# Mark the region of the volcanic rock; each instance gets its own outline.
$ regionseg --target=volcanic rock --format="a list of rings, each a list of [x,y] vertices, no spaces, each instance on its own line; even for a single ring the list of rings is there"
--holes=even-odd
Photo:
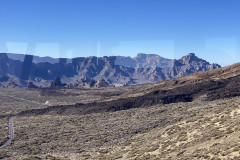
[[[62,87],[67,85],[65,83],[64,85],[61,81],[60,77],[56,77],[50,84],[50,87]]]
[[[9,88],[18,88],[22,86],[20,86],[13,81],[10,81],[7,85],[6,87]]]
[[[155,54],[146,54],[142,53],[133,58],[129,57],[115,56],[93,57],[95,56],[87,57],[81,57],[73,58],[71,63],[68,59],[62,58],[58,59],[58,62],[53,64],[48,62],[38,63],[32,63],[32,56],[26,54],[25,61],[9,59],[6,54],[2,53],[0,56],[0,77],[6,76],[15,77],[24,80],[30,80],[39,86],[46,86],[50,81],[56,77],[64,78],[64,82],[75,84],[76,79],[83,79],[89,82],[80,82],[84,84],[76,84],[78,86],[87,86],[92,87],[95,83],[89,81],[95,80],[96,81],[104,79],[110,84],[121,85],[126,84],[141,84],[152,83],[169,79],[177,78],[183,76],[193,73],[215,69],[222,67],[217,64],[211,64],[204,60],[198,58],[195,54],[191,53],[177,60],[167,59]],[[43,81],[36,81],[36,79],[40,79]]]
[[[98,81],[97,81],[94,86],[98,88],[103,87],[108,87],[110,85],[103,79]]]
[[[27,85],[27,88],[38,88],[38,86],[34,85],[33,82],[29,82]]]

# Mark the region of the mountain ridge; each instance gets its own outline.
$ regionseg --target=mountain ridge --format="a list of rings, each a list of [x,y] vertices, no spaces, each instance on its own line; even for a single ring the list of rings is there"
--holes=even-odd
[[[133,91],[122,95],[116,99],[105,101],[94,102],[85,104],[81,103],[73,105],[61,106],[51,106],[44,109],[35,109],[21,112],[19,115],[31,115],[54,114],[66,115],[71,114],[87,114],[103,112],[110,112],[130,109],[133,108],[150,107],[159,104],[166,104],[182,102],[203,101],[211,101],[219,99],[235,97],[240,95],[239,78],[240,80],[240,63],[218,69],[214,70],[197,73],[192,74],[175,79],[163,81],[157,83],[140,86]],[[131,96],[136,95],[138,96]]]
[[[144,54],[142,53],[133,58],[120,56],[88,57],[79,57],[71,59],[70,64],[68,58],[59,58],[57,63],[50,63],[48,62],[34,63],[34,56],[26,54],[23,61],[9,58],[6,53],[1,53],[0,56],[1,65],[0,73],[0,77],[13,77],[13,79],[24,82],[18,85],[26,86],[27,82],[31,81],[38,86],[45,86],[56,77],[60,77],[64,83],[73,83],[80,79],[91,80],[104,80],[111,84],[139,84],[152,83],[168,79],[172,79],[196,72],[210,70],[222,67],[217,64],[212,64],[202,59],[198,58],[195,54],[191,53],[177,60],[167,59],[154,54]]]

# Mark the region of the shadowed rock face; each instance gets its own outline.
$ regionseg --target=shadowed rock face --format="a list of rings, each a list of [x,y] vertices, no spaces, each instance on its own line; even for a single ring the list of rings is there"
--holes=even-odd
[[[61,81],[60,77],[57,77],[51,82],[50,87],[62,87],[67,85],[65,83],[64,85]]]
[[[29,82],[27,85],[27,88],[38,88],[38,86],[34,85],[33,82]]]
[[[33,56],[31,55],[25,55],[24,61],[23,64],[21,73],[21,77],[19,77],[23,80],[28,80],[30,75],[30,72],[32,68],[32,64]]]

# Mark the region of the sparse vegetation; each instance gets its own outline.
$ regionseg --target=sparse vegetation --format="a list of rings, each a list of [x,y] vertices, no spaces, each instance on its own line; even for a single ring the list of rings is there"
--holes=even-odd
[[[211,101],[204,101],[198,98],[188,102],[181,102],[168,104],[156,103],[156,101],[150,105],[145,104],[139,108],[127,108],[128,103],[122,110],[115,110],[105,111],[98,108],[102,112],[90,112],[86,114],[67,112],[63,114],[59,110],[45,114],[38,114],[34,115],[28,114],[23,116],[17,115],[14,120],[15,139],[5,148],[0,150],[0,158],[5,159],[85,159],[137,159],[141,160],[148,159],[187,159],[239,159],[240,139],[240,129],[239,125],[240,121],[240,97],[234,96],[230,98],[218,99]],[[150,85],[138,86],[131,86],[118,88],[96,89],[75,89],[71,88],[28,90],[20,88],[9,89],[5,88],[0,88],[0,97],[1,101],[0,110],[1,115],[15,114],[28,109],[45,108],[49,105],[53,105],[64,104],[65,108],[69,104],[81,103],[85,104],[89,102],[96,105],[100,102],[112,104],[111,102],[120,98],[123,102],[127,96],[129,101],[133,97],[137,97],[144,94],[153,95],[161,94],[165,90],[171,89],[169,85],[169,81]],[[200,83],[199,80],[192,82],[194,78],[183,77],[171,88],[187,85],[187,79],[190,79],[191,83]],[[7,137],[7,128],[1,128],[1,137]],[[7,124],[7,119],[0,119],[1,124]],[[161,86],[163,91],[158,91]],[[147,102],[152,102],[150,97]]]
[[[100,100],[102,101],[106,100],[111,99],[118,96],[127,91],[131,90],[135,87],[113,88],[109,87],[107,90],[103,88],[99,89],[67,89],[69,88],[63,89],[54,88],[50,89],[36,89],[14,88],[0,88],[0,99],[1,103],[0,108],[0,115],[16,114],[22,111],[31,109],[44,108],[48,106],[57,105],[69,105],[79,103],[86,103]]]
[[[240,146],[236,141],[239,137],[240,131],[237,124],[240,120],[239,108],[233,107],[231,112],[235,114],[229,114],[229,106],[222,104],[232,104],[232,106],[236,106],[240,98],[233,98],[231,99],[219,100],[211,102],[200,102],[180,103],[165,105],[158,105],[146,108],[138,108],[109,113],[99,113],[83,115],[69,115],[65,116],[55,115],[29,116],[15,117],[15,130],[16,136],[11,146],[8,146],[8,151],[13,150],[13,157],[19,156],[23,158],[29,159],[38,157],[43,158],[47,156],[53,156],[58,155],[57,158],[63,159],[67,157],[71,159],[155,159],[159,158],[172,159],[213,159],[227,157],[236,157]],[[209,105],[214,107],[205,107]],[[9,155],[10,151],[5,153]],[[224,119],[224,123],[220,122]],[[4,152],[0,151],[1,155]]]
[[[7,128],[8,123],[8,119],[6,118],[0,118],[0,144],[3,144],[8,138],[8,126]]]

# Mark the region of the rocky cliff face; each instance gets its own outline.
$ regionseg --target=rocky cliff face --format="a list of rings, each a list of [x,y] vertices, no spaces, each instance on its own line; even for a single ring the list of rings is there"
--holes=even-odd
[[[171,67],[173,72],[172,73],[173,78],[180,77],[189,74],[202,71],[206,71],[214,69],[221,68],[221,66],[217,64],[211,64],[208,62],[204,60],[199,58],[193,53],[189,53],[188,55],[184,56],[180,59],[179,60],[175,60],[173,66]],[[175,70],[175,74],[174,72]]]
[[[29,56],[25,56],[25,61],[15,60],[9,59],[6,54],[0,54],[0,78],[11,76],[23,80],[29,80],[40,86],[50,82],[56,77],[60,77],[63,82],[68,84],[70,83],[74,84],[78,80],[82,79],[90,81],[96,81],[104,79],[108,84],[136,84],[151,83],[168,79],[176,78],[182,76],[201,71],[205,71],[222,67],[216,64],[211,64],[206,61],[198,58],[195,54],[191,53],[177,60],[166,59],[157,55],[151,54],[138,54],[135,58],[118,56],[102,57],[83,57],[73,58],[71,63],[68,63],[68,59],[61,58],[58,63],[54,63],[54,64],[46,62],[42,63],[31,63],[33,57]]]

